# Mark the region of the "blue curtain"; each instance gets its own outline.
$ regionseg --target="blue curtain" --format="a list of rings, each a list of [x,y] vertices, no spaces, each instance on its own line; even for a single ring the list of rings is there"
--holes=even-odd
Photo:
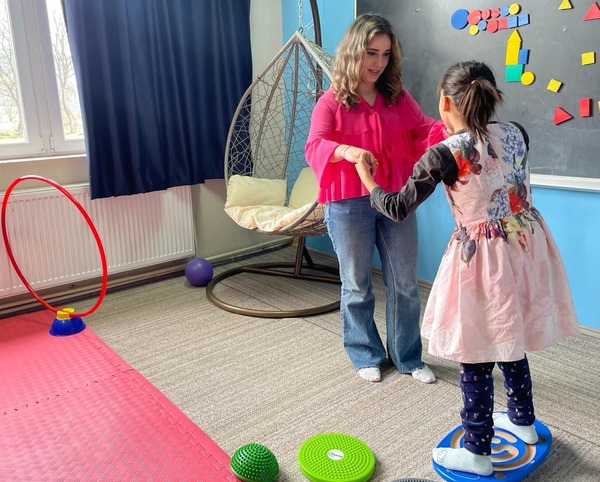
[[[175,186],[197,184],[206,180],[224,177],[224,151],[229,126],[239,101],[252,80],[252,65],[250,43],[250,0],[62,0],[83,112],[92,199],[161,190]]]

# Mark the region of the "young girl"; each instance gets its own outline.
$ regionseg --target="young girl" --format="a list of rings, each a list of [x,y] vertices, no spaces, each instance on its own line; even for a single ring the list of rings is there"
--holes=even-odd
[[[471,61],[454,64],[444,75],[439,86],[439,111],[449,137],[429,149],[415,166],[412,177],[398,194],[387,193],[374,182],[372,174],[377,169],[377,161],[361,160],[356,166],[362,181],[371,194],[371,203],[379,211],[397,221],[404,219],[432,194],[437,184],[443,181],[456,226],[436,276],[424,315],[422,334],[429,339],[429,353],[460,363],[460,384],[464,404],[461,414],[464,431],[463,448],[442,448],[433,450],[433,460],[443,467],[487,476],[492,473],[491,444],[495,426],[509,431],[528,444],[535,444],[538,438],[533,424],[535,420],[530,372],[525,352],[544,349],[562,337],[578,335],[579,328],[563,264],[554,241],[540,213],[533,207],[527,165],[528,135],[517,123],[490,122],[502,98],[491,70],[481,62]],[[492,370],[496,362],[503,374],[507,398],[507,413],[494,413]]]
[[[425,116],[416,102],[402,86],[400,70],[400,44],[392,26],[385,18],[374,14],[365,14],[356,18],[348,28],[338,46],[334,62],[332,87],[320,97],[312,113],[311,124],[305,150],[307,160],[319,182],[318,201],[325,204],[325,223],[340,265],[341,291],[340,313],[343,332],[343,344],[354,367],[362,378],[370,382],[380,382],[380,367],[388,357],[399,372],[409,374],[422,383],[435,382],[435,375],[422,361],[422,345],[419,326],[420,308],[417,280],[417,227],[414,215],[401,224],[393,222],[371,207],[368,193],[363,186],[354,166],[360,159],[378,159],[380,166],[377,180],[386,188],[397,192],[410,176],[414,164],[427,148],[428,133],[435,120]],[[379,251],[386,290],[386,341],[382,341],[374,320],[375,299],[372,291],[371,276],[375,246]]]

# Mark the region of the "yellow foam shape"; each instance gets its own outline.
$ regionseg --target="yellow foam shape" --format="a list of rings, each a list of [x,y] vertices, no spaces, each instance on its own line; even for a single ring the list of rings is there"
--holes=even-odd
[[[519,63],[518,61],[519,53],[521,47],[522,39],[518,31],[519,30],[514,30],[507,40],[506,54],[505,61],[505,65],[515,65]]]
[[[562,82],[555,79],[551,79],[548,84],[547,89],[548,90],[555,92],[559,92],[558,91],[562,85]]]
[[[521,83],[525,85],[530,85],[534,82],[535,78],[535,74],[532,72],[524,72],[521,77]]]
[[[594,64],[595,62],[595,52],[591,51],[593,52],[586,52],[582,53],[582,65],[587,65]]]
[[[508,10],[509,12],[509,14],[513,15],[517,14],[520,10],[521,8],[519,4],[515,3],[514,3],[510,5]]]
[[[569,0],[563,0],[560,5],[559,10],[573,9],[572,5]]]
[[[598,101],[598,108],[600,112],[600,101]]]
[[[479,29],[477,25],[471,25],[469,29],[469,34],[473,36],[478,34],[479,33]]]

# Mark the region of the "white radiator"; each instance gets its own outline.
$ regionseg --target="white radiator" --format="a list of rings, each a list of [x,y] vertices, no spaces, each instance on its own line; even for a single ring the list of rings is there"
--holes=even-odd
[[[188,185],[164,191],[102,199],[91,201],[87,184],[64,186],[82,206],[91,218],[100,236],[106,255],[109,275],[194,256],[194,226],[192,210],[191,189]],[[6,221],[7,231],[12,252],[22,273],[35,290],[60,286],[79,281],[97,278],[102,275],[101,260],[95,239],[84,218],[74,204],[58,190],[52,187],[37,189],[13,190],[7,204]],[[28,292],[11,265],[2,236],[0,234],[0,299]]]

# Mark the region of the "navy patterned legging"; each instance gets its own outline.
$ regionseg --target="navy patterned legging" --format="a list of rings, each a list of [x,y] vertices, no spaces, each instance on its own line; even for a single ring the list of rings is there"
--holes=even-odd
[[[461,411],[462,425],[465,431],[462,445],[470,452],[481,455],[491,455],[491,443],[494,432],[493,426],[494,392],[492,373],[495,362],[470,364],[466,363],[460,363],[460,384],[464,405]],[[507,411],[509,419],[516,425],[533,425],[535,418],[532,397],[532,386],[528,362],[526,357],[519,361],[513,362],[498,362],[497,364],[504,376],[504,385],[507,396]]]

